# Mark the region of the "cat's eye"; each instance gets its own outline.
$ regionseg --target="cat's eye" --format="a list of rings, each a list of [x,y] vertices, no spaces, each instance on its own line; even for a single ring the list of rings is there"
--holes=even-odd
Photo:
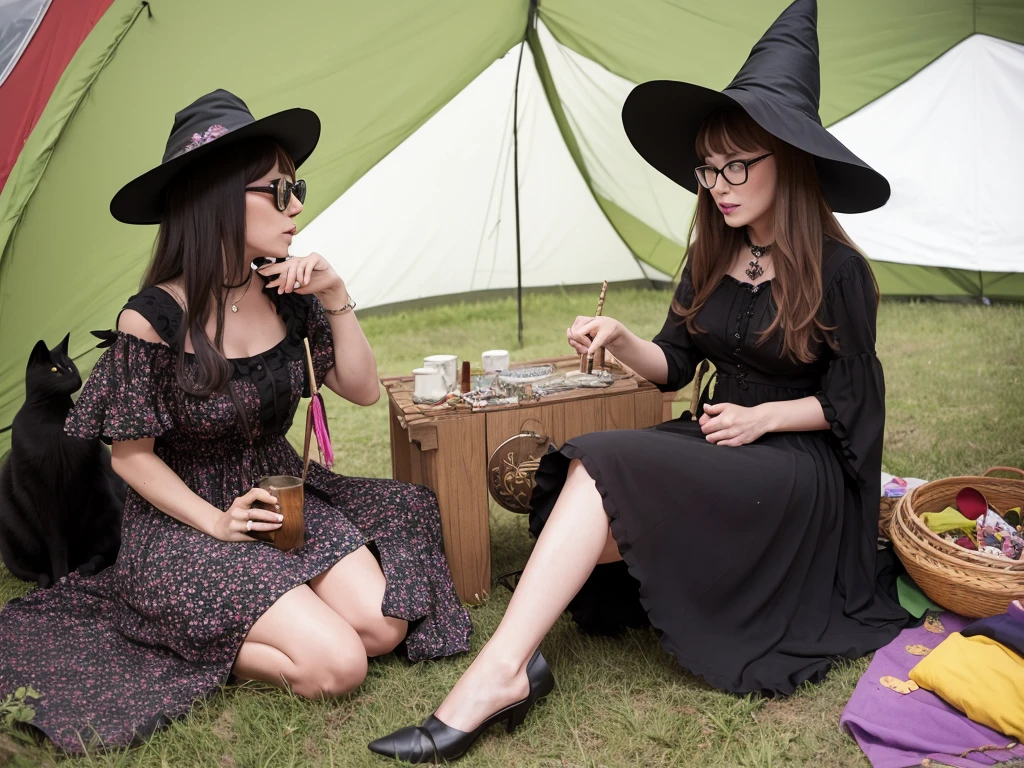
[[[58,369],[55,367],[51,367],[51,372],[58,372]]]

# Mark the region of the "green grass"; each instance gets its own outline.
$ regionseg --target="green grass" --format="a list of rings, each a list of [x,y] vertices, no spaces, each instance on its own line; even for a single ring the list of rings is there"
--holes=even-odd
[[[748,700],[717,692],[685,672],[661,652],[653,631],[635,631],[615,640],[582,637],[563,616],[542,645],[557,678],[557,689],[513,738],[495,734],[482,740],[464,765],[498,768],[508,766],[867,766],[859,748],[837,728],[840,714],[868,660],[842,664],[825,682],[780,701]],[[927,303],[884,303],[880,312],[878,349],[888,377],[888,413],[885,470],[898,474],[928,478],[980,472],[992,465],[1024,463],[1024,306],[984,307]],[[135,750],[92,754],[66,764],[109,766],[379,766],[388,764],[365,749],[368,740],[428,715],[472,659],[468,656],[413,666],[394,658],[372,663],[367,681],[352,696],[329,702],[310,702],[258,683],[228,688],[196,706],[190,715]],[[567,353],[563,332],[575,315],[593,311],[592,294],[568,293],[527,296],[525,347],[517,350],[515,303],[503,300],[363,317],[363,325],[377,355],[382,376],[408,373],[427,353],[449,352],[474,361],[485,348],[509,348],[518,361]],[[334,441],[340,455],[340,471],[353,475],[390,476],[386,405],[358,409],[327,393]],[[648,338],[660,328],[669,299],[668,293],[624,289],[610,294],[606,311]],[[492,508],[491,523],[494,574],[522,567],[532,546],[524,518]],[[493,631],[508,601],[507,593],[498,587],[487,602],[472,609],[475,652]],[[59,759],[51,747],[25,747],[7,739],[0,741],[0,760],[27,765],[48,764]],[[30,588],[0,570],[0,603]],[[302,418],[289,437],[298,446]]]

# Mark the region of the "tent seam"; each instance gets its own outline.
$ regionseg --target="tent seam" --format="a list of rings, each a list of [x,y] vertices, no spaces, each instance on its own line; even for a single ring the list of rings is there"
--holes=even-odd
[[[559,97],[557,106],[553,97],[557,97],[557,90],[552,76],[535,27],[528,31],[527,41],[534,56],[534,62],[544,93],[553,112],[560,110],[566,127],[564,131],[556,116],[556,123],[563,138],[568,143],[565,131],[571,132],[566,114]],[[577,153],[570,152],[575,164],[594,200],[604,217],[637,264],[641,274],[654,288],[654,281],[641,266],[642,261],[632,246],[628,243],[602,206],[593,187],[592,181],[581,156],[577,145]],[[547,73],[547,80],[541,70],[542,66]],[[575,143],[577,138],[572,134],[572,138]],[[540,21],[540,12],[536,17]]]
[[[40,166],[34,180],[21,205],[11,217],[14,221],[11,227],[11,232],[0,251],[0,261],[13,239],[18,227],[57,146],[60,142],[100,74],[109,64],[122,41],[143,11],[149,9],[149,1],[142,0],[136,12],[108,48],[101,62],[86,83],[81,87],[72,107],[63,121],[56,136],[39,154]],[[64,73],[71,68],[70,62]]]

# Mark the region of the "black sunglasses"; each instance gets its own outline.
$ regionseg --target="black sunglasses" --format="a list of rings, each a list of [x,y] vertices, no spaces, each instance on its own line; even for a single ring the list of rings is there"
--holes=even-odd
[[[302,178],[293,182],[285,179],[273,179],[268,186],[245,187],[246,191],[252,191],[273,194],[277,209],[283,212],[288,208],[293,192],[300,203],[304,203],[306,195],[306,182]]]
[[[749,160],[732,160],[722,168],[717,168],[711,165],[706,165],[695,168],[694,173],[700,185],[707,189],[711,189],[715,186],[719,173],[723,176],[728,184],[735,186],[744,184],[748,179],[748,167],[774,154],[768,153]]]

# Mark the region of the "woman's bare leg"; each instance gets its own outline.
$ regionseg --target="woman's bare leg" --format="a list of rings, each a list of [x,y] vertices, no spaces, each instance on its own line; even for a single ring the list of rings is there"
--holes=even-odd
[[[363,546],[346,556],[327,571],[311,580],[309,584],[315,594],[341,616],[358,634],[366,650],[366,656],[374,657],[389,653],[404,639],[408,631],[408,621],[396,618],[383,616],[381,607],[386,585],[385,578],[374,556],[367,547]]]
[[[252,626],[236,657],[232,674],[241,679],[261,680],[280,686],[288,685],[295,693],[308,698],[343,695],[362,684],[367,671],[367,659],[365,649],[356,631],[312,591],[308,585],[300,585],[280,597]]]
[[[529,690],[525,668],[535,649],[599,562],[617,559],[617,550],[609,535],[609,521],[594,482],[579,460],[572,460],[564,486],[529,560],[505,614],[496,631],[438,709],[435,716],[446,724],[461,731],[471,731],[485,718],[505,706],[525,698]]]

